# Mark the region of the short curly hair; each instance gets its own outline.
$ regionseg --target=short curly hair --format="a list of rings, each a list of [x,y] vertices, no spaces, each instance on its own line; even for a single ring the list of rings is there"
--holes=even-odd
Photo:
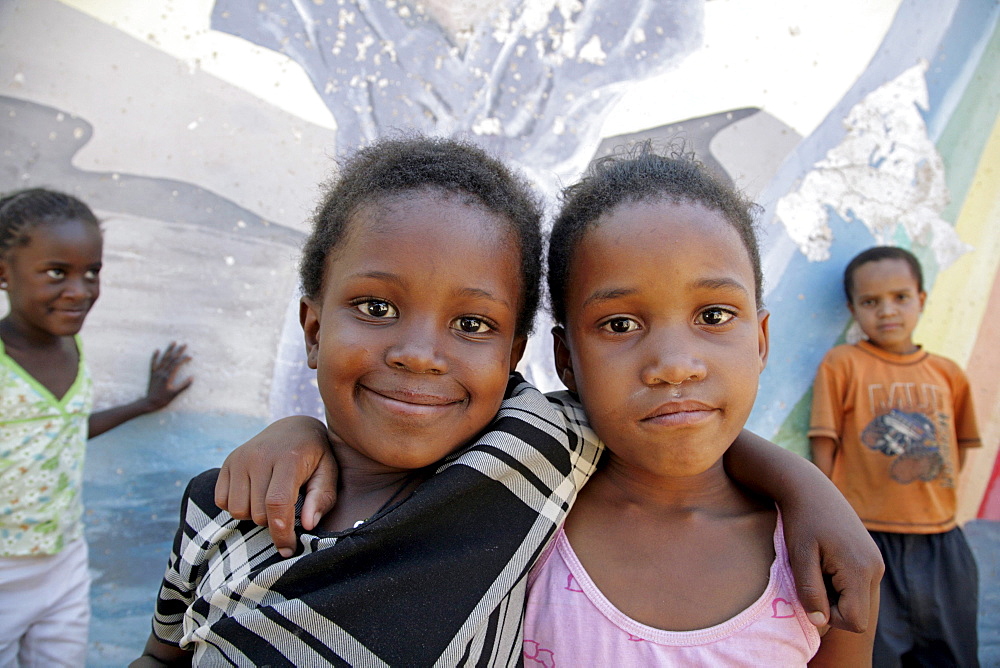
[[[565,294],[574,252],[587,231],[594,226],[602,215],[623,204],[663,199],[672,201],[696,203],[721,213],[739,234],[750,258],[754,273],[756,302],[762,305],[763,283],[756,220],[757,206],[732,186],[714,175],[691,154],[678,147],[660,155],[647,140],[629,150],[616,153],[596,161],[581,180],[563,191],[563,205],[554,222],[549,241],[547,279],[553,318],[557,323],[566,324]]]
[[[361,207],[388,199],[433,190],[463,196],[508,222],[520,252],[521,299],[515,334],[525,337],[530,333],[538,305],[542,263],[541,204],[527,181],[477,146],[463,140],[418,136],[383,139],[354,153],[343,165],[341,170],[327,186],[313,217],[313,228],[303,247],[300,268],[301,288],[306,297],[317,298],[322,290],[327,262],[343,239],[352,217]]]
[[[845,268],[843,278],[844,291],[849,304],[853,301],[853,278],[855,273],[862,265],[887,259],[894,259],[903,261],[907,263],[916,281],[919,293],[924,291],[922,267],[917,257],[911,252],[903,248],[890,246],[876,246],[865,250],[854,257]]]

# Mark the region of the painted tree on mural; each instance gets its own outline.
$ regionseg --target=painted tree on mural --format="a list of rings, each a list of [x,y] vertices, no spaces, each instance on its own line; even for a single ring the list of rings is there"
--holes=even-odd
[[[464,136],[518,164],[550,198],[583,170],[599,145],[602,121],[629,84],[665,71],[700,45],[704,10],[700,0],[648,0],[626,3],[609,0],[479,0],[418,2],[350,0],[293,0],[277,3],[216,0],[211,26],[284,54],[301,65],[336,120],[338,149],[342,153],[395,130],[415,130],[439,136]],[[272,417],[306,411],[321,417],[323,410],[312,374],[305,366],[300,338],[294,325],[282,337],[271,390]],[[543,389],[558,387],[546,347],[534,337],[522,363],[526,374]]]
[[[627,84],[663,72],[697,47],[701,41],[702,3],[696,0],[653,0],[625,3],[608,0],[474,0],[447,2],[296,0],[277,3],[248,3],[241,0],[216,0],[211,26],[289,56],[303,67],[337,121],[338,150],[344,151],[398,128],[413,129],[434,135],[466,136],[520,164],[551,196],[561,179],[573,178],[593,155],[604,118]]]

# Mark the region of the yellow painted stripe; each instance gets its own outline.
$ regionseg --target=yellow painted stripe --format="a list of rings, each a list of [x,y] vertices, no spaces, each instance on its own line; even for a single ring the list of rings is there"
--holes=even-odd
[[[974,180],[968,192],[957,221],[955,230],[961,239],[974,247],[974,251],[964,255],[953,265],[938,275],[914,336],[916,342],[923,344],[929,350],[953,359],[963,367],[967,366],[985,314],[987,299],[1000,263],[1000,119],[993,129],[979,161]],[[990,319],[996,318],[998,314],[991,314]]]

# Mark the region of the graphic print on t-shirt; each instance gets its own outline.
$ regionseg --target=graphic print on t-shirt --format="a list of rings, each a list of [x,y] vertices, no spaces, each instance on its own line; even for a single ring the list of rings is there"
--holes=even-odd
[[[946,394],[934,384],[894,383],[888,385],[870,384],[868,390],[871,412],[876,416],[863,430],[861,440],[867,447],[894,459],[890,467],[890,476],[896,483],[907,484],[917,481],[930,482],[936,480],[944,487],[953,487],[951,467],[942,453],[947,451],[948,443],[938,436],[951,433],[948,412],[939,409],[938,404]]]

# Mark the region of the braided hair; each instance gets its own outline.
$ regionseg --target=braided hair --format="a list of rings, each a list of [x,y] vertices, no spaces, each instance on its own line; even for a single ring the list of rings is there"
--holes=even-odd
[[[59,223],[68,220],[78,220],[100,230],[100,223],[89,207],[77,198],[62,192],[41,188],[32,188],[13,192],[0,198],[0,256],[5,255],[10,249],[27,245],[30,240],[29,234],[32,229],[40,225]]]

